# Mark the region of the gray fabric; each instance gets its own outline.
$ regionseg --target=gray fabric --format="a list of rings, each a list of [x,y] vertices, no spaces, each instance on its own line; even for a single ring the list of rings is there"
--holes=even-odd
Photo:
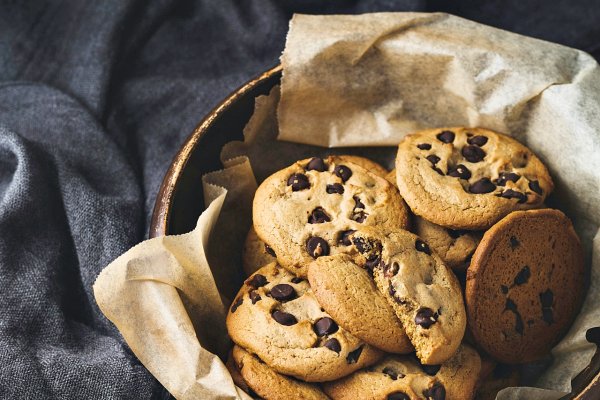
[[[173,155],[197,122],[222,98],[251,77],[276,64],[284,43],[287,23],[293,12],[316,13],[349,13],[396,10],[448,11],[488,24],[573,46],[600,55],[600,10],[594,1],[409,1],[387,1],[211,0],[191,2],[175,1],[16,1],[0,1],[0,398],[59,399],[128,399],[165,398],[169,396],[128,350],[115,328],[103,317],[94,302],[91,287],[97,274],[105,265],[145,237],[157,189]]]

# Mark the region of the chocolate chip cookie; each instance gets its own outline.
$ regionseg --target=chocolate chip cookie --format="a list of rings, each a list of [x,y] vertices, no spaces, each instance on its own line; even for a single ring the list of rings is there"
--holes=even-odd
[[[353,400],[357,399],[372,400],[409,400],[413,399],[454,400],[467,400],[472,399],[480,367],[480,358],[476,351],[465,345],[461,345],[453,357],[441,365],[431,366],[422,365],[414,356],[389,355],[373,366],[336,381],[323,384],[323,389],[333,400]]]
[[[485,233],[482,240],[474,254],[467,273],[466,300],[470,329],[476,342],[497,360],[507,363],[522,363],[536,360],[546,355],[567,330],[579,310],[584,295],[584,269],[581,245],[569,219],[561,211],[550,209],[513,212],[501,220]]]
[[[242,265],[245,275],[249,276],[262,267],[272,262],[276,261],[276,255],[273,249],[262,241],[258,236],[253,227],[251,227],[246,237],[242,253]]]
[[[339,158],[343,160],[354,164],[359,166],[373,174],[378,176],[384,178],[389,174],[388,170],[381,165],[367,158],[359,156],[351,155],[340,155]]]
[[[407,231],[400,230],[384,234],[375,228],[365,228],[349,235],[351,242],[360,257],[356,257],[357,264],[372,272],[376,285],[394,309],[414,347],[419,358],[424,364],[440,364],[450,358],[461,343],[465,330],[466,318],[461,287],[455,275],[430,248],[421,238]]]
[[[277,372],[295,377],[309,382],[333,380],[376,362],[382,356],[381,352],[357,338],[341,327],[322,309],[313,294],[308,281],[298,277],[275,263],[270,263],[248,278],[230,307],[226,322],[229,335],[234,342],[257,356]]]
[[[258,236],[274,250],[281,265],[301,276],[306,276],[308,264],[318,257],[343,253],[346,249],[345,238],[349,232],[365,226],[376,226],[383,233],[400,228],[405,228],[408,223],[408,211],[397,189],[387,181],[369,172],[357,165],[332,156],[326,159],[314,158],[300,161],[287,168],[272,175],[261,184],[256,193],[253,205],[253,221]]]
[[[278,373],[270,368],[255,356],[238,346],[234,346],[232,354],[235,366],[243,380],[256,396],[268,400],[284,400],[295,399],[318,400],[328,400],[329,398],[317,385],[299,381],[295,379]]]
[[[341,254],[333,256],[320,257],[308,266],[308,279],[318,301],[328,314],[341,326],[357,337],[374,346],[387,352],[404,354],[414,351],[413,347],[393,309],[376,287],[368,272],[354,263],[352,258],[347,254]]]
[[[413,231],[428,244],[431,249],[439,256],[446,265],[450,267],[456,272],[465,272],[470,262],[471,257],[482,237],[482,233],[477,231],[455,230],[443,227],[430,222],[420,217],[413,218]]]
[[[553,189],[553,183],[545,166],[529,149],[510,137],[480,128],[441,128],[422,131],[406,136],[400,144],[396,161],[397,180],[399,191],[415,214],[421,216],[434,223],[448,228],[476,230],[486,229],[513,210],[537,208]]]

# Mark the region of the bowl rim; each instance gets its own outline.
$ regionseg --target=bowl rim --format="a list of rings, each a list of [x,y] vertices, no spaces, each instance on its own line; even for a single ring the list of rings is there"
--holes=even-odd
[[[156,198],[149,229],[149,238],[167,235],[171,208],[175,191],[181,176],[182,172],[186,166],[191,154],[195,149],[199,141],[206,133],[213,122],[228,110],[231,105],[239,100],[248,92],[261,83],[282,72],[282,66],[278,64],[250,80],[239,87],[223,100],[208,113],[206,115],[187,138],[173,158],[160,186]]]

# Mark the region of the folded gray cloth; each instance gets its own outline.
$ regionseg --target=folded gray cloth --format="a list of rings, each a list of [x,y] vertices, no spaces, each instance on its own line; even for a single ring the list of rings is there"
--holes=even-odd
[[[136,1],[114,0],[91,1],[0,1],[0,399],[128,399],[169,398],[168,394],[131,353],[114,327],[102,316],[92,296],[92,284],[101,269],[120,254],[146,237],[156,192],[175,152],[203,115],[237,86],[278,62],[291,13],[353,13],[373,11],[446,11],[488,24],[573,46],[600,55],[600,31],[594,1],[522,1],[518,0],[462,1],[327,1],[274,0]]]

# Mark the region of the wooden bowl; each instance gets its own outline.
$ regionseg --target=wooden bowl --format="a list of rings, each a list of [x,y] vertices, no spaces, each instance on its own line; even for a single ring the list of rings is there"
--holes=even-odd
[[[203,174],[224,168],[219,159],[220,150],[225,143],[235,140],[242,140],[244,127],[248,121],[254,109],[254,100],[258,95],[268,94],[271,88],[280,82],[282,66],[276,66],[243,85],[224,100],[204,118],[187,139],[175,157],[165,176],[156,199],[149,233],[150,237],[187,233],[193,229],[198,218],[205,208],[201,178]],[[594,400],[600,399],[600,352],[596,351],[590,365],[572,380],[573,392],[561,399]],[[600,344],[600,327],[588,330],[586,337],[591,343]]]

